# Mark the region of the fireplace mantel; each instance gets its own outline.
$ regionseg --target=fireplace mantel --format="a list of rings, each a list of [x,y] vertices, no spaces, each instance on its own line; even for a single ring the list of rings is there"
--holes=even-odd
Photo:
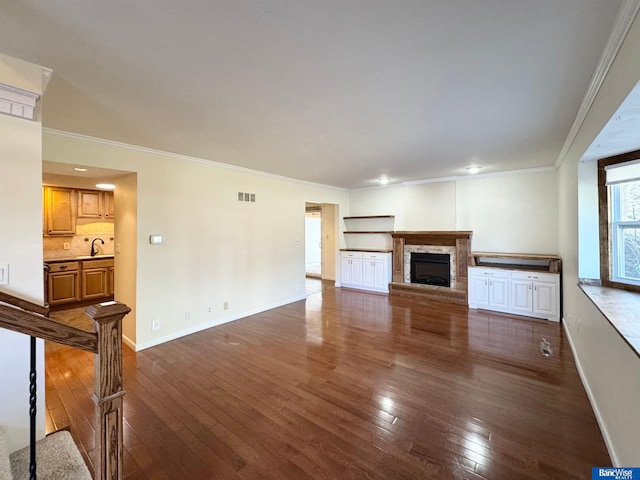
[[[472,231],[396,231],[391,234],[393,241],[393,258],[392,265],[393,271],[391,289],[391,293],[436,298],[462,304],[467,304],[467,280]],[[457,287],[453,289],[415,284],[405,283],[404,260],[404,245],[421,245],[450,246],[455,248]]]
[[[426,241],[430,242],[434,241],[441,242],[450,242],[446,245],[455,245],[455,241],[458,239],[465,239],[470,240],[473,231],[396,231],[391,234],[393,238],[401,238],[405,239],[405,244],[433,244],[431,243],[422,243]],[[440,245],[445,243],[436,243]]]

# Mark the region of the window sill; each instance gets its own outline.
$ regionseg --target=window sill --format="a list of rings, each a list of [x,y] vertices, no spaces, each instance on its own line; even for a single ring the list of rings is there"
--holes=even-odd
[[[579,283],[579,287],[592,302],[638,356],[640,356],[640,293],[627,291],[615,288],[598,286]]]

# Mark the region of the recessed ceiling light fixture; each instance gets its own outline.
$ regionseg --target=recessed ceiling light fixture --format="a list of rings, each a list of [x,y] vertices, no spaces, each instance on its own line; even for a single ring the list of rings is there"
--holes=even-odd
[[[387,176],[382,176],[378,179],[378,183],[382,184],[380,185],[385,185],[389,183],[390,180],[389,179]]]
[[[96,187],[100,189],[109,190],[115,190],[115,186],[114,184],[104,183],[98,183],[100,184],[96,184]]]
[[[74,167],[74,170],[80,172],[85,172],[89,169],[85,168],[79,167]]]
[[[467,167],[466,166],[466,171],[470,174],[476,174],[480,171],[481,167],[476,165],[471,166]]]

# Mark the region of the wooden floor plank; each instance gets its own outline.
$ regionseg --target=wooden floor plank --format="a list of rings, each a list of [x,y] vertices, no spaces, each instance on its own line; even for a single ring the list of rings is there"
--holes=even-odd
[[[589,479],[592,466],[608,466],[611,462],[579,376],[561,324],[469,309],[462,306],[337,289],[325,283],[306,299],[138,352],[124,348],[124,409],[125,479],[151,479],[373,479]],[[65,347],[46,353],[47,430],[69,427],[85,458],[94,455],[93,355]],[[542,357],[538,344],[544,336],[556,351],[553,357]]]

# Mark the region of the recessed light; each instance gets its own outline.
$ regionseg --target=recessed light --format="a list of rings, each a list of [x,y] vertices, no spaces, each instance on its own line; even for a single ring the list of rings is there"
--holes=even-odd
[[[115,189],[115,185],[114,184],[102,183],[98,183],[100,184],[96,184],[96,187],[100,189],[109,190],[113,190]]]
[[[74,166],[74,170],[80,172],[86,172],[88,169],[87,168],[75,167]]]
[[[389,178],[385,176],[382,176],[378,179],[378,183],[382,184],[380,185],[385,185],[389,183]]]
[[[476,174],[480,171],[481,167],[479,166],[470,166],[465,168],[469,174]]]

